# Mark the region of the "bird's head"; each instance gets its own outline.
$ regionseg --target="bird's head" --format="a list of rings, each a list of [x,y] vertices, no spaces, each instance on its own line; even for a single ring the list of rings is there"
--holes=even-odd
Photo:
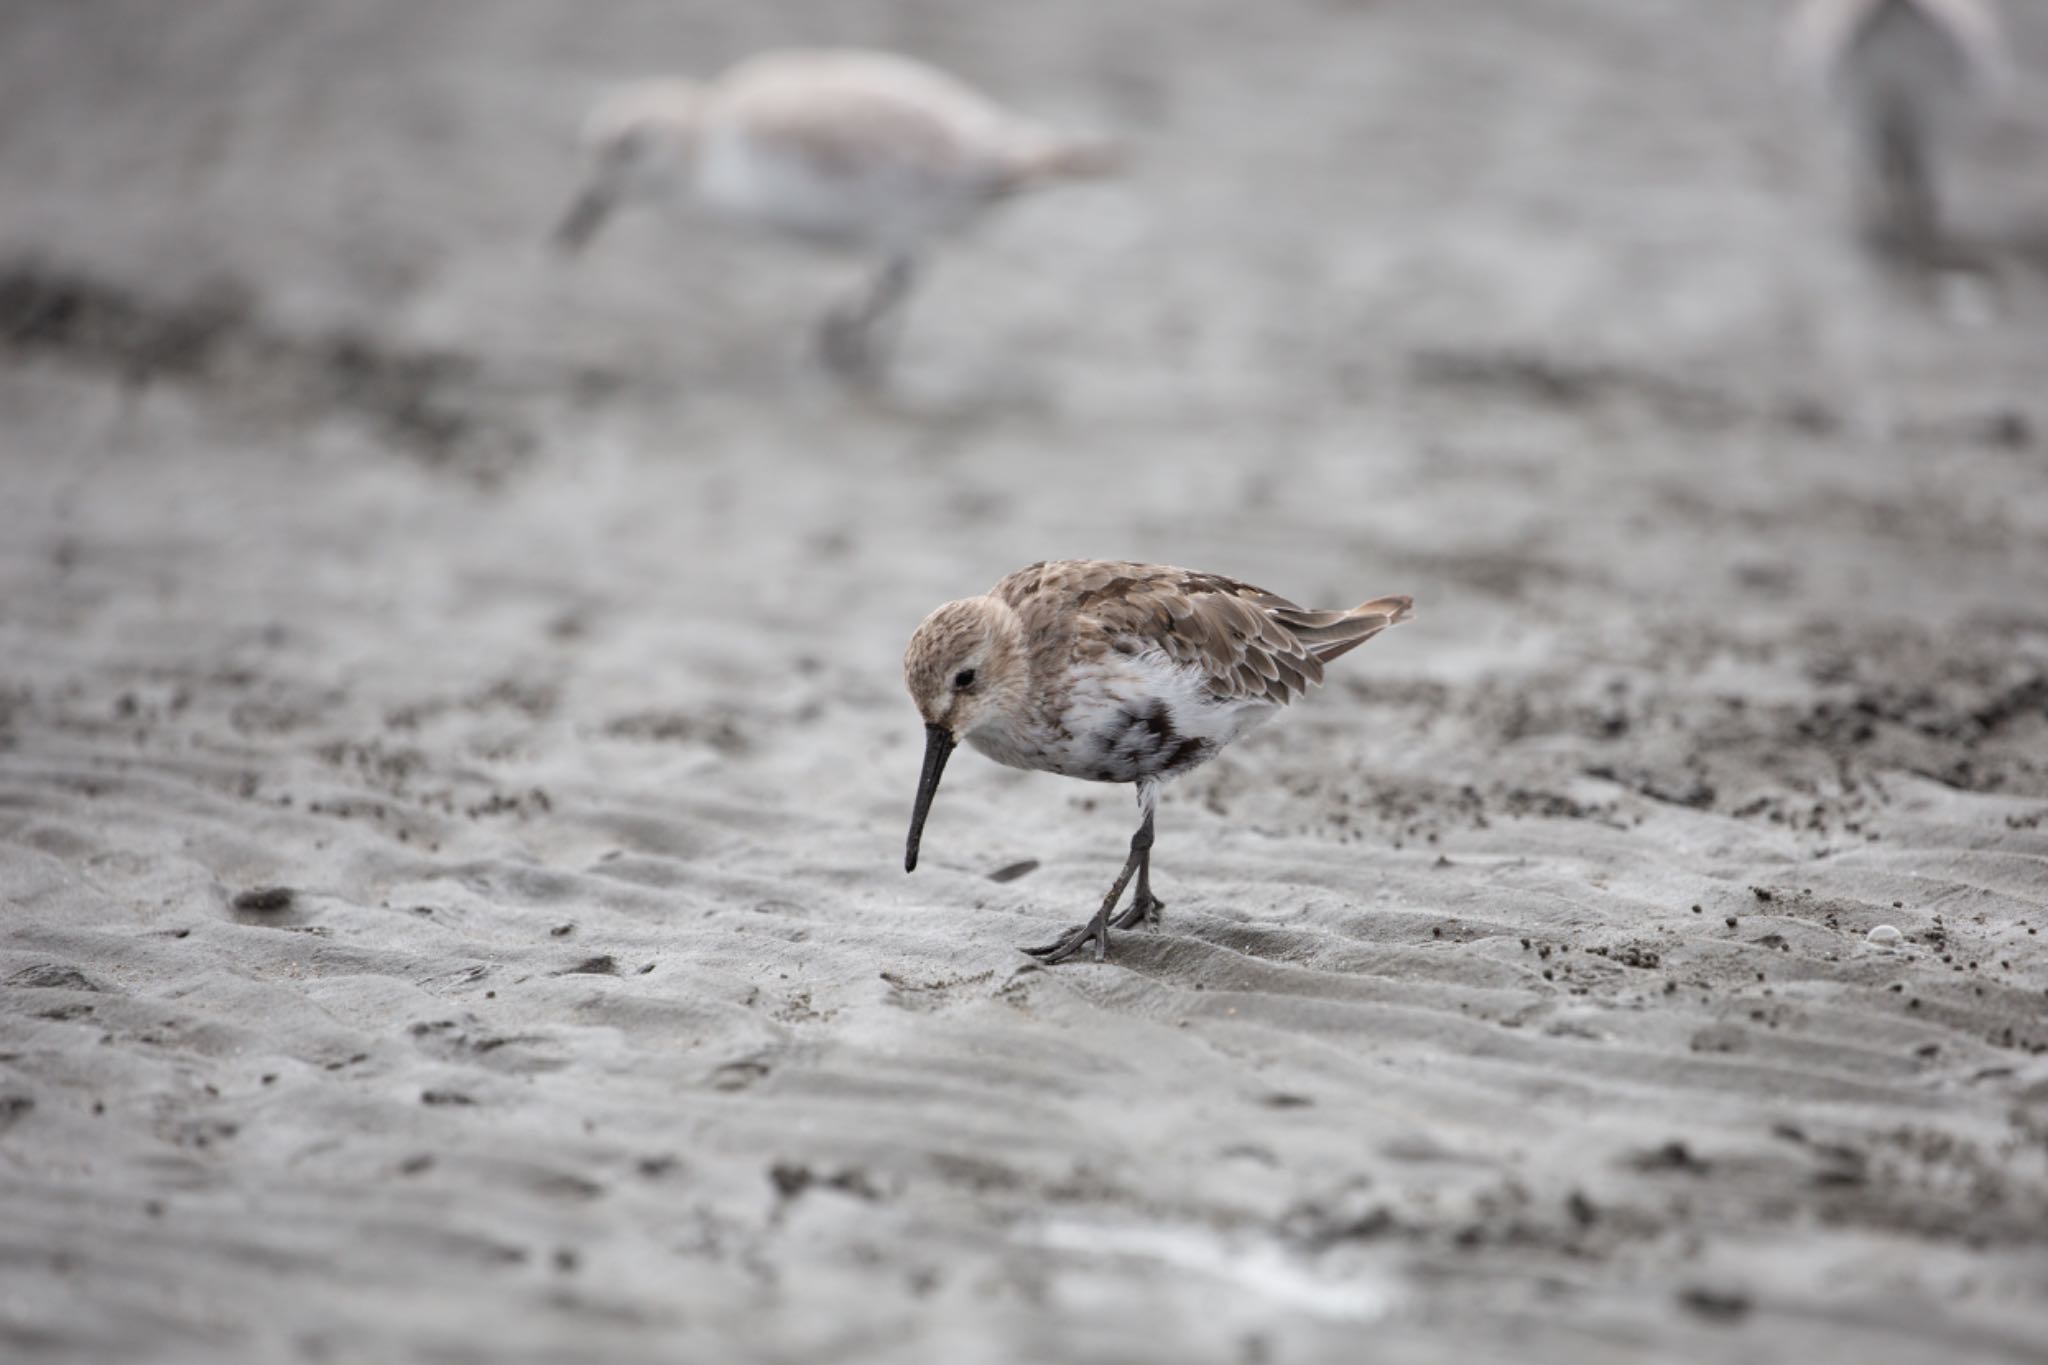
[[[905,682],[927,730],[926,751],[906,849],[906,872],[915,868],[924,823],[948,757],[957,743],[979,731],[1002,723],[1024,705],[1029,677],[1022,626],[1014,609],[993,597],[981,596],[948,603],[931,613],[914,633],[904,657]]]
[[[672,192],[695,157],[703,102],[703,89],[693,81],[669,80],[642,83],[619,91],[600,102],[586,119],[581,140],[585,169],[582,189],[555,230],[554,243],[565,252],[574,252],[586,245],[620,204],[635,199],[658,197]]]

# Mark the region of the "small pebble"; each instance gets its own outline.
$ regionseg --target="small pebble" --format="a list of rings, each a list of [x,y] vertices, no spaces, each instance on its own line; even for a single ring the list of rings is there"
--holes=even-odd
[[[1871,929],[1866,936],[1868,943],[1880,945],[1888,945],[1898,942],[1902,936],[1901,931],[1892,925],[1880,925]]]

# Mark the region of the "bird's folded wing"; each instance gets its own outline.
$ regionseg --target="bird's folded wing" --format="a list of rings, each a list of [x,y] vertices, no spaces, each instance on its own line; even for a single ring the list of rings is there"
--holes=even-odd
[[[1230,578],[1164,567],[1111,561],[1068,562],[1031,567],[998,585],[997,596],[1009,595],[1014,604],[1032,600],[1093,627],[1078,638],[1094,635],[1107,645],[1157,649],[1173,661],[1200,670],[1209,691],[1220,698],[1288,703],[1322,681],[1322,666],[1311,646],[1284,623],[1292,615],[1311,628],[1336,613],[1307,612],[1282,597]]]
[[[995,107],[941,73],[865,55],[820,54],[806,59],[783,59],[772,66],[733,72],[723,115],[760,152],[800,163],[819,176],[856,179],[916,175],[953,179],[975,174],[1004,119]]]

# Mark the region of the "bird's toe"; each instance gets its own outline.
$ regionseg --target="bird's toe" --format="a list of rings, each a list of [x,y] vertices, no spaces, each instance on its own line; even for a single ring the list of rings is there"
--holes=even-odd
[[[1110,927],[1118,929],[1132,929],[1140,927],[1156,927],[1162,922],[1165,903],[1148,896],[1134,900],[1119,917],[1112,921]]]
[[[1105,957],[1109,926],[1099,915],[1096,920],[1072,928],[1049,943],[1033,947],[1025,947],[1020,950],[1049,966],[1066,960],[1093,943],[1095,960],[1100,963]]]

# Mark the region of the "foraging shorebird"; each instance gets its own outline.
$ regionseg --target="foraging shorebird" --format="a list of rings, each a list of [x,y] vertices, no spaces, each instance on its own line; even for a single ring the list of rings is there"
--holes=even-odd
[[[1942,243],[1938,160],[1961,118],[2002,72],[2002,28],[1989,0],[1807,0],[1791,15],[1786,48],[1795,74],[1840,100],[1851,122],[1858,192],[1869,227],[1877,241],[1925,258]]]
[[[1037,563],[1003,579],[984,595],[947,603],[928,615],[911,639],[904,661],[906,683],[926,727],[927,742],[906,848],[905,871],[915,870],[925,820],[948,758],[962,740],[1001,764],[1102,782],[1133,783],[1142,817],[1125,865],[1092,920],[1027,953],[1053,964],[1092,944],[1096,961],[1104,956],[1110,931],[1156,920],[1162,907],[1148,881],[1156,796],[1162,783],[1198,766],[1322,682],[1324,665],[1412,615],[1411,597],[1385,596],[1347,610],[1312,610],[1230,578],[1159,565],[1087,560]],[[1110,917],[1135,874],[1132,905],[1115,919]]]
[[[583,247],[618,205],[628,202],[692,197],[720,217],[880,260],[880,268],[864,292],[826,314],[818,335],[824,357],[836,370],[859,374],[873,364],[875,330],[902,305],[923,255],[935,241],[965,229],[994,205],[1029,188],[1108,173],[1114,160],[1107,145],[1063,135],[1002,108],[947,74],[902,56],[873,51],[774,51],[744,61],[709,82],[657,80],[621,90],[595,107],[585,126],[587,178],[554,238],[568,252]]]

